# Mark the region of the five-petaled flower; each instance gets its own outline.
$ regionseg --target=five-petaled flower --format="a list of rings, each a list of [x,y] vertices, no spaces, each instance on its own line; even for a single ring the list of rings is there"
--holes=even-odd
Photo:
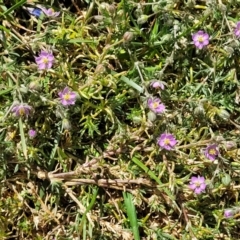
[[[240,22],[237,22],[236,27],[234,30],[234,33],[236,37],[240,37]]]
[[[208,34],[201,30],[196,33],[192,35],[192,37],[194,44],[197,48],[202,49],[203,47],[208,45],[209,43],[209,36]]]
[[[64,106],[73,105],[74,105],[76,100],[77,94],[75,92],[71,91],[70,91],[68,87],[66,87],[62,90],[64,91],[59,92],[58,94],[61,100],[61,102]]]
[[[29,137],[32,139],[36,137],[37,133],[37,131],[33,129],[30,129],[28,132]]]
[[[212,145],[208,145],[204,151],[204,153],[205,157],[212,161],[214,161],[219,154],[219,152],[217,144],[210,144]]]
[[[25,103],[20,103],[22,104],[17,104],[14,106],[13,107],[11,111],[16,115],[14,116],[21,117],[25,116],[27,117],[30,113],[32,109],[32,107]]]
[[[157,113],[163,113],[165,110],[165,105],[161,103],[160,99],[158,98],[151,98],[149,99],[148,100],[148,106],[152,112],[159,114]]]
[[[234,213],[235,212],[231,209],[226,209],[224,212],[224,216],[225,218],[229,218],[233,217]]]
[[[193,176],[190,181],[189,188],[194,191],[195,194],[199,194],[203,192],[204,191],[206,187],[205,178],[200,176],[195,177]]]
[[[53,11],[55,10],[53,8],[45,9],[47,8],[42,8],[42,10],[46,16],[51,17],[55,17],[59,16],[60,12]]]
[[[52,52],[49,52],[42,50],[38,57],[35,57],[35,60],[38,66],[38,69],[41,70],[50,69],[52,66],[54,62],[54,54],[53,56]]]
[[[159,138],[157,140],[158,145],[162,148],[168,150],[170,150],[174,148],[174,147],[177,143],[176,139],[175,138],[172,134],[166,133],[162,133],[164,134],[161,134]]]

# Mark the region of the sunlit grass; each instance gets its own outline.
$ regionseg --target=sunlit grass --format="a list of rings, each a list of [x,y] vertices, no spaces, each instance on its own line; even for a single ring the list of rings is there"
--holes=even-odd
[[[122,240],[157,239],[239,239],[238,219],[240,211],[238,202],[240,158],[239,143],[239,45],[240,29],[238,9],[240,3],[233,2],[131,1],[89,1],[85,0],[65,1],[53,1],[10,1],[0,4],[2,21],[0,27],[0,177],[1,181],[0,188],[0,239],[7,239],[117,239]]]

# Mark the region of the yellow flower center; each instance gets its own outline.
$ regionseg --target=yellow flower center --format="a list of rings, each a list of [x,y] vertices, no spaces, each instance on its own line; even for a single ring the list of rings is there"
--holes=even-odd
[[[22,116],[23,115],[25,115],[25,109],[24,108],[20,108],[19,110],[19,114]]]
[[[159,103],[158,102],[154,102],[152,105],[153,108],[155,109],[159,107]]]
[[[209,154],[213,155],[217,155],[216,150],[214,149],[210,149],[209,152]]]
[[[197,181],[193,184],[196,184],[194,185],[198,187],[201,186],[201,183],[198,181]]]
[[[165,145],[169,145],[170,144],[170,140],[166,138],[165,140],[164,138],[164,143]]]
[[[69,100],[70,99],[70,95],[71,94],[67,93],[65,95],[64,93],[64,97],[63,95],[64,100]]]
[[[201,36],[198,36],[198,40],[199,42],[203,42],[204,40],[205,39]]]
[[[43,56],[42,62],[46,64],[49,62],[48,58],[44,57]]]

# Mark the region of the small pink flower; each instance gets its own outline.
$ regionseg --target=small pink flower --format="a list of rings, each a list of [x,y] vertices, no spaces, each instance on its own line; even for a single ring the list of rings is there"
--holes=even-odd
[[[68,87],[66,87],[62,90],[64,91],[59,92],[58,94],[61,100],[61,102],[64,106],[73,105],[74,105],[76,100],[77,94],[75,92],[71,91],[70,91]]]
[[[18,104],[13,107],[11,111],[15,114],[15,116],[19,117],[23,117],[24,116],[28,117],[32,109],[32,107],[25,103],[20,103],[22,104]]]
[[[226,209],[224,212],[224,217],[226,218],[230,218],[234,216],[234,211],[231,209]]]
[[[38,69],[41,70],[50,69],[52,66],[54,62],[54,57],[52,53],[53,52],[49,52],[42,50],[38,57],[35,57],[35,60],[38,66]]]
[[[236,37],[240,37],[240,22],[237,22],[236,27],[234,30],[234,33]]]
[[[161,134],[159,138],[157,140],[158,145],[162,148],[168,150],[170,150],[174,148],[174,147],[177,143],[176,139],[175,138],[172,134],[164,133],[162,134]]]
[[[37,131],[33,129],[30,129],[28,133],[29,137],[32,139],[36,137],[37,133]]]
[[[203,47],[208,45],[209,43],[209,35],[203,31],[199,30],[201,31],[199,31],[196,33],[192,35],[192,37],[194,44],[197,48],[202,49]]]
[[[157,113],[163,113],[165,110],[165,105],[161,103],[160,99],[156,98],[152,99],[151,97],[149,100],[148,98],[148,106],[152,112],[159,114]]]
[[[59,16],[60,12],[53,11],[55,10],[53,8],[45,9],[47,8],[42,8],[42,10],[46,16],[51,17],[55,17]]]
[[[212,145],[208,145],[206,149],[205,148],[204,153],[205,157],[212,161],[214,161],[217,157],[219,154],[218,148],[217,144],[210,144]]]
[[[189,183],[189,188],[194,191],[195,194],[199,194],[203,192],[204,191],[205,191],[206,186],[205,179],[204,177],[198,176],[196,177],[191,177],[190,184]]]
[[[159,81],[152,81],[150,85],[152,88],[156,89],[160,89],[164,90],[165,86],[163,82]]]

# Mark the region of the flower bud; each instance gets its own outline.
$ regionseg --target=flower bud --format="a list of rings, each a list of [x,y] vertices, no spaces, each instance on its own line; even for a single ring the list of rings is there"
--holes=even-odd
[[[223,108],[219,109],[217,113],[219,117],[223,119],[224,120],[228,120],[230,118],[230,114],[224,109]]]
[[[62,108],[58,106],[56,109],[55,114],[57,118],[64,118],[64,114],[65,116],[64,112],[65,113]]]
[[[104,10],[108,8],[109,4],[104,2],[100,4],[99,8],[100,10]]]
[[[225,5],[221,3],[221,4],[218,5],[219,8],[222,13],[225,14],[227,10],[227,9],[226,5]]]
[[[122,9],[117,12],[118,17],[122,17],[124,14],[124,10]]]
[[[230,182],[231,184],[231,179],[230,175],[225,173],[221,180],[223,185],[225,186],[229,186]]]
[[[154,112],[150,111],[151,112],[148,112],[147,116],[149,121],[150,120],[152,122],[154,122],[156,119],[156,114]]]
[[[158,4],[153,4],[152,7],[152,11],[155,13],[157,13],[159,10],[160,12],[161,6]]]
[[[199,116],[200,115],[204,115],[205,113],[205,111],[202,104],[198,104],[200,105],[198,106],[194,109],[194,114]]]
[[[63,129],[68,130],[72,129],[71,128],[71,125],[68,119],[64,118],[62,121],[62,125]]]
[[[229,46],[235,49],[235,48],[239,48],[240,43],[238,42],[240,41],[236,39],[236,40],[231,41],[229,44]]]
[[[232,47],[226,46],[225,45],[224,49],[228,55],[229,56],[230,56],[234,53],[234,49]]]
[[[138,116],[134,116],[133,119],[132,119],[134,124],[139,125],[142,123],[142,117]]]
[[[105,72],[106,69],[105,68],[103,64],[99,64],[99,66],[98,64],[95,70],[96,71],[94,72],[99,74]]]
[[[139,93],[135,90],[131,88],[128,90],[129,97],[131,98],[135,98],[139,96]]]
[[[133,39],[134,35],[133,32],[128,32],[130,31],[126,32],[125,32],[123,36],[124,43],[125,42],[129,42]]]
[[[28,133],[30,139],[31,138],[32,139],[36,137],[37,133],[37,131],[33,129],[30,129]]]
[[[137,18],[140,17],[143,13],[143,11],[140,5],[139,4],[137,8],[134,12],[134,16]]]
[[[224,142],[224,137],[221,135],[217,135],[213,137],[214,141],[216,141],[218,144],[222,142],[223,140]]]
[[[164,90],[165,86],[165,83],[161,81],[156,80],[152,80],[150,84],[150,88],[151,87],[155,89],[160,90],[158,89]]]
[[[161,37],[161,43],[166,43],[172,40],[172,38],[173,38],[171,34],[165,34],[165,35]]]
[[[147,22],[148,18],[148,16],[146,15],[141,15],[137,20],[138,25],[139,24],[143,24]]]
[[[102,15],[96,15],[93,17],[96,21],[101,22],[102,22],[104,18]]]
[[[237,146],[236,142],[232,141],[224,141],[222,142],[226,150],[233,150],[237,148]]]
[[[30,82],[29,86],[29,90],[36,91],[40,90],[41,87],[38,81],[34,81]]]
[[[234,214],[235,214],[233,209],[226,209],[224,212],[224,217],[226,218],[230,218],[234,216]]]
[[[107,9],[112,16],[115,12],[116,8],[114,4],[111,4],[107,6]]]
[[[27,93],[28,91],[27,87],[22,84],[21,83],[20,89],[19,89],[21,93]]]

